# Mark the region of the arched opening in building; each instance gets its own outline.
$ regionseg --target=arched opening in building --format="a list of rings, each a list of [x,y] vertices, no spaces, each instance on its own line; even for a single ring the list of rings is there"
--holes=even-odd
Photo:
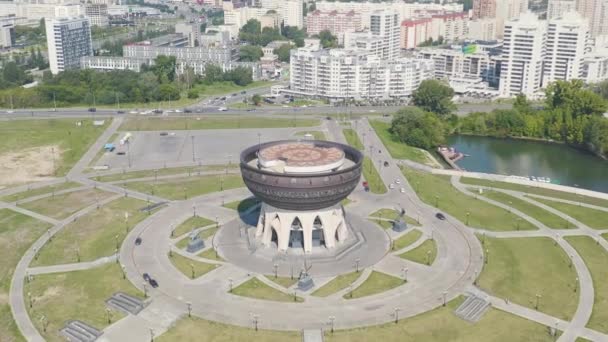
[[[319,216],[316,216],[313,223],[312,238],[312,247],[316,247],[325,246],[325,240],[322,221],[321,220]]]
[[[271,229],[271,243],[274,243],[277,247],[278,245],[278,236],[275,229],[271,227],[268,229]]]
[[[294,248],[304,248],[304,239],[301,221],[297,216],[293,221],[291,225],[290,235],[289,240],[289,247]]]

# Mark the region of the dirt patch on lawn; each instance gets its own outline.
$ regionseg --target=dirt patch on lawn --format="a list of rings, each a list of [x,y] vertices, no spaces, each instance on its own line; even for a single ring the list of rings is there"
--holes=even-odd
[[[56,145],[43,146],[27,149],[16,152],[11,152],[0,154],[0,188],[9,185],[13,185],[46,180],[54,178],[54,168],[53,155],[56,162],[61,161],[62,150]]]

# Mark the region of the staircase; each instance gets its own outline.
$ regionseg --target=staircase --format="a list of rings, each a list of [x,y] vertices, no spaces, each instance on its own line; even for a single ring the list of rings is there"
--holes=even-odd
[[[60,330],[60,332],[68,341],[75,342],[90,342],[95,341],[98,337],[102,335],[102,332],[92,327],[81,321],[76,320],[72,320],[67,323],[65,327]]]
[[[117,310],[130,314],[136,315],[138,313],[144,308],[145,304],[141,299],[131,296],[121,292],[118,292],[114,294],[106,301],[106,305]]]
[[[455,310],[455,314],[459,317],[470,322],[477,322],[487,310],[490,305],[488,301],[480,297],[470,294],[462,304]]]

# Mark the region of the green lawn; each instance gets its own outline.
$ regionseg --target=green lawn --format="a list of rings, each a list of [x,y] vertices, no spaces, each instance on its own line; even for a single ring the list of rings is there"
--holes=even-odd
[[[523,200],[499,191],[484,191],[483,196],[510,206],[534,218],[550,228],[557,229],[563,229],[574,228],[572,224],[558,216],[550,212]]]
[[[434,163],[430,163],[426,152],[417,148],[409,146],[401,142],[396,141],[390,133],[389,131],[390,123],[377,120],[369,120],[370,124],[373,128],[393,158],[398,159],[407,159],[421,163],[434,165]]]
[[[386,208],[382,208],[373,213],[368,216],[372,217],[376,217],[384,219],[396,220],[399,216],[400,212],[399,214],[395,209]],[[420,223],[415,219],[411,217],[406,215],[405,217],[405,221],[406,223],[411,225],[420,226]],[[391,226],[392,228],[392,223]]]
[[[532,199],[556,209],[584,224],[591,228],[598,229],[608,229],[608,211],[603,211],[566,203],[547,200],[532,196],[528,196]]]
[[[101,330],[108,325],[105,301],[114,293],[120,291],[131,295],[144,297],[127,279],[123,279],[122,272],[118,264],[110,263],[90,270],[65,273],[39,275],[24,288],[25,300],[28,301],[27,292],[31,293],[33,308],[28,308],[28,312],[35,326],[47,341],[65,341],[64,337],[59,332],[67,320],[78,319]],[[112,323],[125,316],[122,312],[112,310]],[[48,322],[46,333],[43,331],[41,318],[44,314]]]
[[[227,203],[224,204],[224,207],[231,209],[236,210],[240,213],[246,211],[252,207],[259,204],[260,200],[254,197],[250,197],[243,200],[235,201]]]
[[[363,297],[372,295],[387,291],[404,284],[404,280],[381,272],[376,271],[372,271],[369,277],[359,286],[343,296],[346,299],[351,299]]]
[[[19,206],[32,211],[57,219],[64,219],[84,208],[94,204],[98,201],[100,202],[116,194],[90,188],[58,195],[46,198],[39,199],[34,201],[21,204]]]
[[[461,182],[466,184],[498,188],[522,192],[529,194],[534,194],[542,196],[552,197],[599,206],[608,207],[608,200],[593,197],[578,195],[576,193],[572,193],[548,189],[538,187],[534,187],[518,184],[506,182],[496,181],[466,177],[462,177]]]
[[[372,341],[395,342],[442,342],[446,341],[455,342],[485,341],[500,342],[524,341],[533,342],[550,342],[555,340],[548,332],[547,327],[529,320],[492,308],[487,311],[477,323],[470,323],[457,317],[453,312],[462,302],[464,298],[459,298],[450,302],[444,307],[440,307],[411,318],[400,320],[397,324],[391,323],[369,327],[345,330],[337,330],[332,334],[330,329],[325,328],[325,342],[365,342]],[[336,317],[336,321],[340,318]]]
[[[422,235],[421,231],[416,229],[412,229],[407,233],[403,235],[397,239],[393,241],[394,250],[400,250],[410,245],[419,240]]]
[[[232,294],[247,297],[265,300],[284,302],[294,302],[294,296],[291,294],[287,294],[271,287],[265,284],[257,278],[254,277],[249,280],[234,288],[233,289]],[[304,300],[300,297],[296,297],[295,302],[301,302]]]
[[[33,266],[45,266],[78,262],[78,253],[82,262],[95,260],[99,258],[112,255],[116,252],[117,242],[121,244],[126,234],[127,227],[130,229],[149,215],[138,210],[148,205],[145,201],[127,197],[121,197],[81,217],[77,220],[68,224],[60,231],[40,250],[38,258],[33,262]],[[128,220],[124,219],[128,214]]]
[[[321,131],[301,131],[303,132],[298,132],[294,135],[297,137],[303,137],[307,134],[311,134],[312,135],[314,140],[327,140],[325,133]]]
[[[553,240],[545,237],[500,239],[485,237],[485,242],[483,247],[486,251],[487,263],[478,279],[479,286],[491,294],[500,298],[507,298],[513,302],[533,309],[536,304],[536,293],[541,295],[539,311],[543,312],[561,319],[569,320],[577,308],[578,302],[578,295],[574,293],[576,274],[575,270],[570,267],[569,257],[560,247],[555,245]]]
[[[348,144],[357,149],[363,151],[364,147],[361,141],[358,136],[357,132],[353,129],[349,128],[347,129],[343,129],[343,133]]]
[[[112,175],[94,177],[95,181],[108,182],[119,181],[149,177],[182,174],[196,175],[200,172],[217,171],[223,171],[226,169],[233,170],[239,167],[238,163],[233,163],[229,165],[209,165],[184,167],[162,168],[128,172],[111,174]]]
[[[577,251],[582,258],[589,269],[592,277],[594,290],[594,303],[592,315],[587,325],[590,328],[604,333],[608,333],[608,284],[605,279],[608,279],[608,270],[605,265],[608,265],[608,252],[592,238],[587,236],[572,236],[565,238]]]
[[[533,230],[537,228],[525,220],[518,221],[518,216],[510,213],[506,210],[487,203],[473,197],[467,195],[452,187],[449,176],[439,176],[426,173],[403,167],[402,171],[422,201],[439,209],[448,213],[467,225],[473,227],[496,231],[527,230]],[[467,218],[467,212],[471,213]]]
[[[216,223],[215,221],[202,217],[198,216],[194,216],[189,218],[176,227],[173,231],[173,236],[178,237],[190,232],[194,229],[208,226]]]
[[[194,130],[217,129],[234,129],[239,128],[243,129],[266,128],[306,127],[315,127],[320,125],[319,119],[299,119],[295,122],[290,118],[243,117],[239,115],[225,116],[218,115],[211,117],[203,117],[199,116],[193,117],[167,117],[161,118],[153,117],[149,118],[145,117],[143,118],[139,117],[126,119],[120,127],[120,131],[147,131],[170,130]]]
[[[204,275],[220,266],[221,265],[211,264],[193,260],[180,255],[176,253],[172,253],[169,259],[174,266],[182,273],[189,278],[195,279]]]
[[[432,265],[437,255],[437,249],[436,242],[432,239],[427,239],[419,246],[414,249],[399,255],[399,257],[415,262],[426,265]]]
[[[211,260],[220,261],[224,261],[217,253],[215,249],[211,248],[199,253],[198,256],[199,257]]]
[[[346,288],[354,282],[360,277],[361,273],[359,272],[350,272],[352,273],[343,274],[336,277],[312,293],[313,296],[322,297],[326,297],[342,290]]]
[[[30,245],[50,228],[50,224],[35,219],[9,209],[0,209],[0,319],[0,341],[24,341],[13,319],[8,302],[8,296],[14,269],[22,256]]]
[[[368,157],[364,157],[363,166],[362,164],[363,171],[363,175],[369,186],[371,192],[377,194],[383,194],[387,192],[387,189],[378,172],[376,168]]]
[[[108,126],[110,119],[105,118],[105,124],[101,126],[93,126],[91,119],[52,119],[30,120],[15,120],[3,121],[0,127],[0,133],[2,137],[2,144],[0,144],[0,156],[9,153],[21,153],[33,148],[49,146],[55,146],[56,168],[56,175],[61,176],[66,174],[82,156],[97,138]],[[81,126],[77,126],[77,122],[82,122]],[[4,168],[0,165],[0,171]]]
[[[241,175],[229,174],[227,175],[211,175],[179,178],[163,179],[156,181],[145,181],[125,183],[126,188],[144,193],[153,195],[172,200],[180,200],[202,195],[213,192],[238,188],[244,186]]]
[[[247,328],[208,321],[193,317],[192,318],[184,317],[174,325],[166,332],[154,340],[161,342],[173,342],[177,341],[184,342],[201,342],[199,341],[212,342],[245,341],[249,341],[253,340],[263,342],[302,342],[301,332],[297,331],[282,331],[260,330],[256,331],[252,328]]]
[[[275,278],[274,275],[266,275],[266,278],[271,281],[285,288],[288,288],[297,283],[298,281],[297,277],[292,278],[290,277],[280,277],[280,276]]]
[[[57,192],[64,190],[79,187],[83,185],[76,182],[63,182],[48,186],[42,187],[25,191],[2,197],[0,200],[7,202],[16,202],[28,198],[36,196],[50,193]]]
[[[232,82],[216,82],[210,85],[205,85],[199,84],[194,87],[199,93],[199,97],[209,96],[224,95],[237,92],[239,93],[244,90],[268,86],[272,86],[272,82],[266,81],[255,81],[245,86],[241,86],[237,85]]]

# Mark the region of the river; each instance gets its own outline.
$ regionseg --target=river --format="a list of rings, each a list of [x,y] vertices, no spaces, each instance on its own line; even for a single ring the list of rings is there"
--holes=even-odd
[[[549,177],[553,183],[584,188],[608,193],[608,162],[591,154],[564,145],[522,140],[472,136],[450,136],[447,140],[449,146],[455,147],[457,151],[470,155],[458,161],[457,165],[466,170],[487,173],[524,176]]]

